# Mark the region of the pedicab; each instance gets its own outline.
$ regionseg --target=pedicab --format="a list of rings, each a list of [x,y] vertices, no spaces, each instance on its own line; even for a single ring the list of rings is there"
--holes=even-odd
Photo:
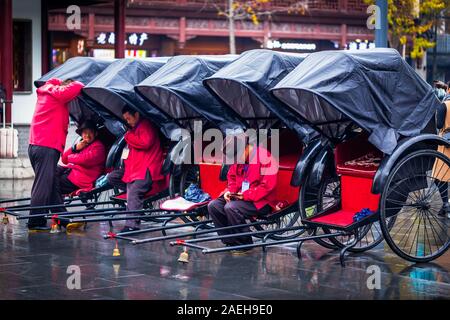
[[[308,240],[326,239],[341,249],[340,260],[343,266],[346,251],[360,252],[371,249],[385,239],[391,249],[402,258],[415,262],[426,262],[441,256],[449,248],[448,183],[448,173],[450,161],[443,153],[437,151],[438,146],[449,147],[448,138],[436,135],[435,113],[440,103],[436,98],[431,87],[404,61],[397,51],[390,49],[376,49],[364,51],[326,51],[311,54],[295,69],[270,91],[291,111],[321,134],[319,141],[312,150],[302,158],[303,168],[299,177],[302,186],[299,198],[299,205],[302,223],[313,231],[319,229],[326,232],[299,238],[297,249],[300,258],[302,243]]]
[[[282,142],[280,149],[280,168],[278,172],[279,186],[277,190],[277,198],[283,201],[284,206],[275,212],[266,216],[248,217],[248,222],[241,225],[201,230],[151,239],[135,240],[134,243],[139,243],[160,240],[177,239],[169,244],[201,249],[205,253],[228,251],[240,248],[244,246],[232,246],[211,248],[200,246],[199,243],[219,240],[242,235],[250,235],[263,238],[256,246],[270,239],[285,240],[295,238],[304,231],[304,227],[297,224],[298,216],[297,200],[298,186],[291,186],[289,182],[293,171],[302,149],[302,142],[312,138],[316,135],[313,130],[293,116],[289,111],[280,107],[281,103],[268,94],[267,90],[271,88],[304,59],[304,55],[291,55],[265,50],[253,50],[243,54],[233,62],[218,71],[213,75],[203,80],[203,84],[208,90],[221,104],[225,110],[231,110],[243,120],[246,128],[264,131],[270,128],[275,129],[281,128],[284,132],[280,134]],[[219,176],[221,165],[204,162],[199,165],[201,186],[207,189],[209,193],[217,197],[226,186],[225,182],[219,183],[210,177]],[[197,237],[205,234],[224,230],[241,229],[251,227],[249,232],[237,232],[232,235]],[[186,237],[193,237],[196,239],[182,240]],[[209,178],[202,180],[202,175]],[[271,141],[265,141],[268,145]]]
[[[192,184],[199,181],[199,175],[203,176],[201,169],[203,150],[203,144],[191,143],[191,136],[200,134],[200,141],[204,131],[209,128],[216,128],[223,132],[227,130],[236,131],[242,131],[244,126],[239,117],[229,110],[223,108],[202,85],[202,80],[234,60],[236,56],[178,56],[172,58],[160,69],[135,87],[136,92],[147,102],[140,106],[142,112],[159,112],[169,119],[171,127],[163,133],[173,142],[168,154],[163,169],[170,172],[170,194],[175,203],[184,196],[186,188]],[[155,231],[162,231],[164,236],[167,230],[175,229],[187,226],[199,227],[206,227],[211,221],[202,219],[206,216],[206,203],[197,203],[190,206],[176,207],[170,206],[171,201],[162,203],[159,210],[150,210],[153,218],[163,223],[163,225],[140,230],[122,233],[105,235],[105,238],[116,238],[142,244],[143,239],[137,241],[129,236]],[[218,164],[218,171],[215,175],[219,183],[220,164]],[[181,223],[174,225],[167,225],[171,222],[178,219]],[[210,191],[202,182],[201,187],[206,192]]]
[[[101,106],[102,112],[107,114],[116,121],[120,122],[122,126],[126,126],[122,116],[122,108],[127,105],[147,116],[164,132],[171,129],[172,125],[163,114],[152,111],[142,111],[141,105],[145,103],[134,91],[134,86],[149,76],[163,66],[168,58],[149,58],[147,59],[125,59],[117,60],[112,63],[100,74],[85,86],[82,91],[83,97]],[[112,221],[124,219],[119,217],[125,210],[127,197],[126,192],[121,192],[115,189],[115,193],[111,197],[114,207],[107,211],[92,213],[88,215],[78,212],[66,215],[60,219],[69,222],[95,222],[108,221],[112,230]],[[154,184],[152,190],[146,194],[146,198],[144,204],[144,209],[152,209],[157,206],[160,201],[169,195],[167,181],[165,180]],[[121,150],[127,145],[122,136],[121,145]],[[122,159],[119,159],[117,167],[121,166]]]
[[[87,118],[98,124],[99,138],[109,150],[106,163],[106,171],[110,170],[117,165],[117,160],[120,159],[121,145],[121,137],[125,131],[122,125],[117,121],[101,110],[97,104],[84,97],[80,96],[69,103],[69,112],[71,120],[79,127]],[[87,189],[80,189],[66,196],[64,205],[54,205],[35,207],[31,207],[29,203],[30,198],[12,199],[1,200],[2,205],[9,203],[14,203],[16,204],[4,208],[5,214],[9,214],[15,216],[20,220],[29,218],[29,215],[22,215],[21,212],[28,211],[32,209],[41,209],[48,212],[41,214],[51,220],[53,216],[52,211],[59,211],[63,207],[64,209],[81,207],[85,207],[86,211],[104,209],[114,203],[109,200],[109,188],[104,186]],[[48,80],[52,78],[67,79],[72,79],[87,83],[94,79],[101,72],[110,65],[111,61],[100,60],[86,57],[76,57],[70,59],[62,65],[54,69],[34,82],[37,88],[43,85]],[[4,223],[8,220],[4,218]]]

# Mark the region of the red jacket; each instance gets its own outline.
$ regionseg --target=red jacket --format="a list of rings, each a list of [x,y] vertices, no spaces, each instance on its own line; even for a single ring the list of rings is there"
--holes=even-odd
[[[125,165],[125,171],[122,179],[126,184],[136,180],[144,180],[148,169],[150,173],[152,181],[158,181],[164,179],[164,177],[161,173],[162,166],[164,159],[163,153],[157,129],[146,119],[141,119],[135,128],[129,129],[125,135],[125,139],[128,145],[129,151],[128,158],[124,161]]]
[[[62,156],[62,161],[71,171],[68,177],[70,181],[81,189],[87,188],[91,188],[96,180],[104,171],[106,155],[105,146],[98,140],[95,141],[83,149],[79,152],[74,153],[71,148],[67,149]]]
[[[268,204],[274,209],[277,204],[276,194],[277,178],[278,164],[276,161],[267,150],[261,147],[257,147],[251,154],[249,164],[232,164],[228,172],[227,177],[228,186],[226,190],[235,193],[240,192],[244,180],[249,181],[249,189],[243,192],[243,200],[253,202],[256,208],[259,210]]]
[[[61,80],[53,78],[47,81],[44,85],[37,89],[37,101],[30,129],[30,136],[29,143],[32,145],[48,147],[57,150],[62,153],[64,149],[67,135],[69,119],[69,111],[67,105],[68,102],[78,96],[83,86],[82,83],[75,81],[65,86],[60,86]]]

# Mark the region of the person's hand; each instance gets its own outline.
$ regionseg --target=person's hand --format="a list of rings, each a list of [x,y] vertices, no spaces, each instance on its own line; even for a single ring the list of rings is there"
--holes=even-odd
[[[230,191],[226,191],[223,196],[226,201],[226,202],[230,202],[231,201],[231,197],[229,196],[231,196],[231,192]]]
[[[235,199],[239,200],[243,200],[243,194],[239,192],[240,193],[235,194],[234,197]]]
[[[82,140],[78,143],[77,142],[76,149],[78,151],[80,151],[84,149],[88,144],[86,141]]]

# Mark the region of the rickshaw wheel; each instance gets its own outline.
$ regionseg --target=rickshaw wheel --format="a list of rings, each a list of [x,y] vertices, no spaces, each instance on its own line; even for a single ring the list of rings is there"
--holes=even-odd
[[[294,206],[291,212],[289,212],[282,216],[278,217],[274,220],[272,224],[269,224],[254,226],[250,228],[257,231],[268,230],[274,230],[284,228],[294,227],[302,225],[298,209]],[[269,236],[270,239],[277,240],[292,239],[298,237],[306,231],[303,228],[298,230],[288,231],[278,233],[274,233]],[[255,235],[255,237],[260,238],[265,238],[266,234],[260,235]]]
[[[319,186],[311,186],[309,182],[309,177],[307,177],[305,184],[301,186],[298,199],[299,203],[299,211],[302,219],[307,219],[330,207],[339,205],[340,199],[340,181],[338,177],[332,177],[324,179]],[[324,238],[322,239],[314,239],[315,242],[324,247],[333,250],[339,248],[331,240]],[[310,231],[311,234],[320,235],[326,231],[321,228],[315,228]]]
[[[446,252],[450,245],[449,229],[450,221],[448,205],[443,206],[448,200],[448,178],[450,167],[450,160],[440,152],[430,149],[425,150],[419,150],[407,155],[394,166],[387,180],[382,193],[380,207],[380,219],[381,229],[388,245],[395,253],[404,259],[414,262],[427,262],[437,258]],[[389,226],[388,218],[393,226]]]
[[[354,252],[363,252],[371,249],[375,247],[383,241],[383,236],[379,222],[374,222],[360,228],[357,233],[359,239],[357,244],[353,247],[347,251]],[[339,236],[331,238],[330,237],[330,241],[334,243],[338,248],[342,248],[346,246],[354,240],[355,234],[350,234],[348,235]],[[325,233],[331,233],[335,231],[328,228],[324,228]]]

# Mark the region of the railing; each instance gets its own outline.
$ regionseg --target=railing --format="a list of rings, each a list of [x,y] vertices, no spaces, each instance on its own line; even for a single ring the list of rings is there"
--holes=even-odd
[[[267,5],[268,7],[277,8],[293,8],[302,3],[306,4],[308,10],[338,11],[359,12],[365,12],[367,7],[363,0],[272,0]],[[175,0],[170,2],[170,4],[201,6],[208,6],[208,2],[212,0]],[[143,5],[148,4],[154,6],[161,4],[167,5],[169,1],[153,0],[129,0],[129,4],[138,4]],[[213,0],[217,4],[222,3],[223,7],[229,0]]]

